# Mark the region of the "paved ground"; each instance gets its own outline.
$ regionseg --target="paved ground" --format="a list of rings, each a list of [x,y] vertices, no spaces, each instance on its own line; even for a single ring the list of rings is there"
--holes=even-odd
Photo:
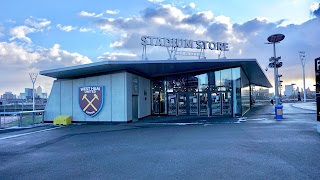
[[[163,119],[154,117],[130,124],[110,125],[73,125],[65,127],[45,126],[26,130],[0,134],[0,179],[320,179],[320,136],[316,131],[316,116],[315,111],[295,107],[291,104],[284,104],[284,119],[280,121],[273,120],[273,106],[254,107],[246,116],[248,122],[240,123],[237,118],[180,118],[172,117],[173,121],[169,122],[168,118]]]

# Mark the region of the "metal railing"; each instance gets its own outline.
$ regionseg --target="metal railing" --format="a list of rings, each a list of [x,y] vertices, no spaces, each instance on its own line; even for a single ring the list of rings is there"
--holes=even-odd
[[[44,122],[44,110],[36,110],[34,111],[29,111],[9,112],[0,112],[0,128],[7,128],[16,126],[17,127],[22,127],[32,125],[39,124]]]
[[[27,111],[32,111],[33,109],[33,105],[31,104],[7,104],[5,105],[0,105],[0,112],[10,112]],[[40,105],[36,104],[35,106],[35,110],[43,110],[45,109],[45,105],[43,104]]]

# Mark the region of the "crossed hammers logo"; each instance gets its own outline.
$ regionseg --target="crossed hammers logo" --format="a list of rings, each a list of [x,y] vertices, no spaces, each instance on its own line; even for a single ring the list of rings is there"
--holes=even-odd
[[[96,112],[97,110],[97,109],[92,103],[96,100],[94,99],[98,99],[99,101],[99,99],[98,95],[94,94],[94,98],[90,101],[87,97],[87,94],[84,94],[82,98],[83,101],[85,99],[88,103],[88,105],[82,110],[85,111],[86,111],[89,106],[91,106]]]

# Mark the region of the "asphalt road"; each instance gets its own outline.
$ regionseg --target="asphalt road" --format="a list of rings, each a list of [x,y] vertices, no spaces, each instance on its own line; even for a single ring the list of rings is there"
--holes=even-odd
[[[136,179],[320,179],[320,136],[316,130],[316,112],[293,107],[289,104],[284,104],[284,118],[281,122],[273,119],[273,106],[257,107],[247,114],[247,122],[239,123],[233,118],[220,120],[216,118],[192,119],[172,121],[172,123],[158,121],[147,120],[129,124],[111,125],[73,125],[65,127],[47,126],[26,130],[0,134],[0,179]]]

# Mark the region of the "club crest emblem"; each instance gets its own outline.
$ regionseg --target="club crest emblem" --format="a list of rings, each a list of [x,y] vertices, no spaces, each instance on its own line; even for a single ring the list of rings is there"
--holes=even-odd
[[[102,86],[88,86],[84,87],[80,87],[79,90],[79,101],[80,107],[83,112],[89,116],[93,117],[93,116],[97,115],[102,108],[104,103],[104,87]]]

